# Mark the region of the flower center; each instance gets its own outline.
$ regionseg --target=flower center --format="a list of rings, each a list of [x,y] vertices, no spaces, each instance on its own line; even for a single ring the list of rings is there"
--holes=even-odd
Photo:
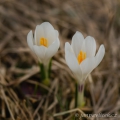
[[[48,47],[48,40],[46,38],[42,37],[41,39],[40,37],[40,45],[47,47]]]
[[[86,60],[86,53],[82,51],[80,51],[77,58],[78,60],[79,65],[85,58]]]

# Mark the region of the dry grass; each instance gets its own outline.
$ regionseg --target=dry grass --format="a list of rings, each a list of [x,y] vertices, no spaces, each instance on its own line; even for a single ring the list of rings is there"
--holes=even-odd
[[[86,81],[85,94],[86,102],[86,106],[81,110],[85,113],[104,113],[117,114],[117,117],[119,116],[120,106],[120,80],[120,62],[120,54],[119,50],[120,42],[120,37],[119,33],[120,29],[120,2],[115,0],[83,0],[65,0],[21,0],[20,1],[14,0],[0,0],[0,120],[57,120],[71,120],[75,113],[75,111],[82,112],[79,110],[74,108],[74,90],[75,92],[74,84],[73,75],[66,64],[64,57],[64,44],[66,41],[70,41],[73,35],[77,31],[83,32],[84,36],[91,35],[96,39],[97,43],[97,48],[103,43],[106,49],[106,53],[104,58],[101,64],[93,71],[91,76]],[[52,73],[51,78],[51,86],[47,87],[39,82],[40,78],[37,58],[35,56],[29,49],[27,45],[26,38],[27,34],[31,29],[34,30],[36,25],[40,24],[45,21],[48,21],[59,31],[60,35],[61,46],[59,51],[53,59]],[[39,84],[39,95],[35,95],[31,92],[35,84]],[[52,116],[57,113],[70,110],[72,110],[69,114],[61,115],[54,117]],[[108,120],[113,120],[113,118],[101,118],[101,120],[110,119]],[[115,118],[115,120],[119,119],[119,118]]]

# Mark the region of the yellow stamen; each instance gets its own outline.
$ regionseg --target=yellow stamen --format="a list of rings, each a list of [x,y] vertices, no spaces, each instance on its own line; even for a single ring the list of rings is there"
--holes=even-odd
[[[40,37],[40,45],[47,47],[48,47],[48,40],[46,38],[42,37],[41,39]]]
[[[77,58],[78,60],[79,65],[85,58],[86,60],[86,53],[82,51],[79,52],[81,53],[79,53]]]

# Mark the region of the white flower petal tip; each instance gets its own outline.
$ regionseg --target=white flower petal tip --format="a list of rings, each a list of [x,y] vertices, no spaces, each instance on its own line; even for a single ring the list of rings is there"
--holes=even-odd
[[[67,41],[65,44],[65,52],[66,52],[68,51],[66,50],[71,51],[71,47],[69,43]]]
[[[83,35],[79,32],[77,31],[74,35],[72,39],[71,46],[67,41],[65,44],[65,57],[67,64],[78,80],[78,82],[84,82],[88,75],[91,73],[94,68],[98,66],[98,65],[102,60],[105,54],[105,50],[104,45],[101,45],[95,57],[96,49],[96,43],[94,38],[90,36],[88,36],[84,39]]]
[[[79,32],[78,31],[73,35],[72,40],[72,41],[71,45],[73,49],[76,56],[78,55],[79,51],[79,49],[81,49],[84,39],[83,35]]]
[[[33,35],[32,31],[29,32],[27,36],[27,41],[28,45],[30,48],[37,56],[41,62],[41,63],[46,64],[48,63],[52,56],[53,57],[55,55],[58,50],[60,46],[59,35],[58,31],[54,29],[52,25],[48,22],[44,22],[41,24],[36,26],[35,33],[34,32],[34,37],[33,39]]]
[[[87,36],[85,39],[85,43],[86,49],[87,57],[94,57],[96,52],[96,43],[94,38],[90,36]]]
[[[105,54],[105,48],[103,44],[102,44],[99,49],[95,57],[96,61],[96,67],[99,65],[103,58]]]
[[[28,33],[27,38],[27,42],[30,49],[34,52],[33,47],[33,43],[34,45],[33,40],[33,35],[32,30]]]

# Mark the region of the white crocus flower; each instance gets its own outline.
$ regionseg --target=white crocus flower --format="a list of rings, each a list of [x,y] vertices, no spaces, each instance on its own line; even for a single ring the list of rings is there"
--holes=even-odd
[[[71,45],[67,42],[65,45],[65,58],[68,65],[70,69],[71,69],[75,76],[78,82],[76,87],[77,87],[76,91],[77,97],[76,96],[77,104],[76,102],[77,107],[83,107],[85,103],[84,98],[84,84],[87,77],[92,71],[93,69],[97,67],[102,60],[104,56],[105,52],[105,50],[104,45],[101,45],[96,55],[95,56],[96,50],[96,43],[94,38],[89,36],[84,39],[83,35],[79,32],[76,32],[72,39],[72,41]]]
[[[104,45],[101,45],[96,55],[95,56],[96,50],[96,43],[93,37],[89,36],[88,36],[84,39],[83,35],[79,32],[76,32],[72,39],[72,41],[71,45],[67,42],[65,45],[65,58],[68,65],[70,69],[71,69],[75,76],[78,82],[76,87],[77,87],[76,91],[77,95],[76,100],[77,98],[77,107],[81,107],[84,106],[85,103],[84,98],[84,84],[87,77],[92,71],[93,69],[97,67],[102,60],[104,56],[105,52],[105,50]]]
[[[48,65],[48,64],[50,60],[55,54],[58,51],[60,44],[58,36],[58,31],[54,29],[52,25],[48,22],[45,22],[41,24],[36,26],[35,32],[34,34],[34,38],[33,35],[32,30],[28,33],[27,37],[27,41],[28,45],[32,51],[36,54],[39,59],[40,63],[44,64],[45,66]]]
[[[79,32],[76,32],[72,39],[72,41],[71,45],[67,42],[65,45],[65,58],[68,65],[71,70],[74,74],[76,78],[80,84],[84,82],[89,74],[91,73],[93,69],[97,67],[102,60],[104,56],[105,52],[105,50],[104,45],[101,45],[96,55],[95,56],[96,50],[96,43],[94,38],[90,36],[88,36],[84,39],[83,35]]]

